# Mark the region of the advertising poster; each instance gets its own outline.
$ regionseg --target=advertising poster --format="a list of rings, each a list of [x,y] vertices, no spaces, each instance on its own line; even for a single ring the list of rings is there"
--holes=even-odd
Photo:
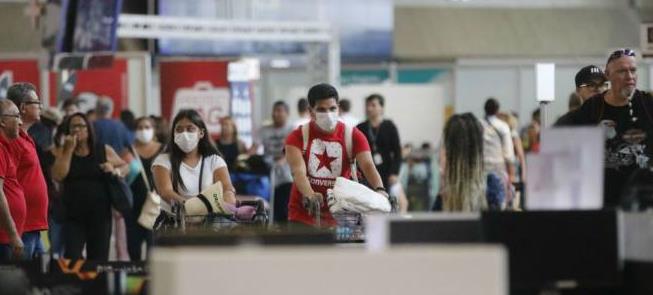
[[[202,116],[212,137],[220,133],[220,118],[230,115],[231,109],[229,85],[227,79],[227,72],[228,62],[220,60],[173,60],[169,61],[160,61],[161,112],[163,117],[172,121],[178,110],[190,108],[197,110]]]

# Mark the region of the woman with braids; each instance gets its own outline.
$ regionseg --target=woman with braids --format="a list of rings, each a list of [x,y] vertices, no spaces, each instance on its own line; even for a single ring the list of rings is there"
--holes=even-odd
[[[442,186],[433,209],[451,212],[472,212],[490,209],[499,209],[503,192],[499,178],[493,174],[486,174],[483,162],[483,134],[484,130],[483,123],[470,113],[465,113],[452,116],[447,122],[444,130],[443,147],[440,153],[441,180]]]

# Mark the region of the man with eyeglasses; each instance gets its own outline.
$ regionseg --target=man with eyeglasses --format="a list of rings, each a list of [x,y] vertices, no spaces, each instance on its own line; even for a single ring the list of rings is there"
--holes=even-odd
[[[605,168],[604,177],[604,207],[609,208],[618,206],[627,180],[636,169],[649,168],[653,154],[653,98],[650,93],[641,91],[636,88],[637,78],[637,63],[635,51],[628,49],[621,49],[613,52],[609,57],[606,64],[605,74],[610,84],[610,89],[587,100],[574,115],[573,122],[578,125],[599,125],[605,129],[606,138],[604,164]]]
[[[48,229],[48,194],[47,185],[41,167],[34,140],[28,135],[27,130],[40,120],[41,104],[34,85],[27,83],[15,83],[8,89],[7,96],[18,108],[22,125],[17,139],[10,141],[8,150],[17,165],[17,177],[23,188],[27,211],[22,238],[25,246],[24,257],[31,260],[36,254],[44,254],[44,248],[40,236],[40,232]]]
[[[24,250],[24,244],[21,237],[23,233],[26,215],[26,204],[22,185],[18,183],[17,174],[17,163],[9,150],[12,141],[19,137],[20,128],[22,124],[18,109],[9,99],[0,100],[0,263],[22,258]]]
[[[583,67],[575,76],[576,91],[570,98],[570,108],[568,112],[562,116],[555,122],[554,126],[568,126],[574,124],[573,119],[574,113],[578,108],[572,109],[572,99],[580,99],[580,105],[591,97],[607,90],[606,79],[604,72],[598,67],[594,65],[590,65],[585,67]]]

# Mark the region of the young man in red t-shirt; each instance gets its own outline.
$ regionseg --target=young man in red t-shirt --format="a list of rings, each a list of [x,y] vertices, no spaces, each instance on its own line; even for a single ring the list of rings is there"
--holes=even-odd
[[[8,151],[9,142],[18,138],[20,126],[22,125],[18,109],[10,100],[0,100],[0,261],[6,261],[12,258],[21,258],[23,250],[23,243],[21,239],[26,213],[26,205],[22,187],[18,182],[17,177],[17,166],[13,159]]]
[[[24,245],[25,258],[30,259],[37,254],[43,254],[44,250],[40,238],[41,231],[48,229],[48,192],[47,187],[33,139],[28,135],[27,130],[40,120],[41,104],[34,85],[24,82],[12,84],[7,91],[7,99],[11,100],[18,108],[21,116],[22,124],[18,138],[11,140],[8,150],[17,166],[17,177],[23,188],[27,211],[22,238]]]
[[[387,197],[381,178],[374,165],[367,139],[358,129],[354,128],[351,133],[352,144],[351,149],[354,157],[347,154],[346,135],[346,125],[338,120],[338,103],[339,97],[336,89],[328,84],[319,84],[312,87],[308,93],[309,107],[311,119],[309,123],[307,146],[304,145],[302,126],[293,131],[286,139],[286,158],[291,168],[294,181],[292,187],[289,205],[289,221],[311,225],[315,223],[315,219],[304,206],[304,198],[308,198],[311,203],[320,203],[322,224],[331,225],[336,224],[326,204],[326,193],[328,188],[333,188],[337,177],[350,178],[351,174],[356,172],[351,170],[351,158],[355,158],[361,171],[372,188],[376,191]]]

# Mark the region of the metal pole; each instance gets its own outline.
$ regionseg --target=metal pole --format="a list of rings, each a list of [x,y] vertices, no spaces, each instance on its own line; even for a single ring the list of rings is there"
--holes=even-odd
[[[329,82],[336,87],[339,87],[340,81],[340,73],[341,59],[340,52],[341,54],[339,35],[337,29],[333,28],[332,29],[331,41],[328,44],[328,72]]]
[[[547,128],[548,126],[548,103],[550,102],[542,101],[540,103],[540,115],[541,125],[541,129]]]

